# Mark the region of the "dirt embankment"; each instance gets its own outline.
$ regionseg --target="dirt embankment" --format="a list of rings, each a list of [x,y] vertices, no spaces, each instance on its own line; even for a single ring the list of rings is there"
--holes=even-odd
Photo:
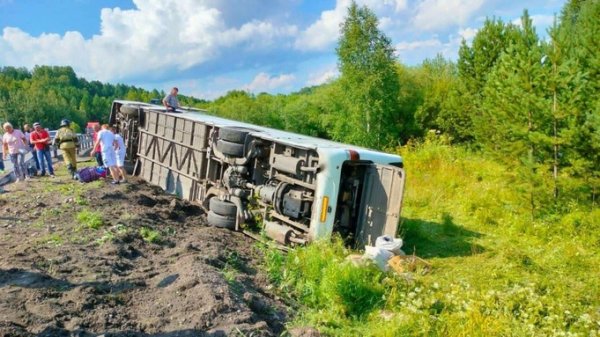
[[[204,213],[198,206],[178,200],[135,178],[128,184],[114,186],[100,181],[82,185],[60,176],[54,179],[39,178],[5,187],[8,192],[0,195],[0,336],[165,336],[276,336],[282,334],[287,308],[268,292],[268,283],[257,267],[260,254],[251,240],[239,233],[206,226]]]

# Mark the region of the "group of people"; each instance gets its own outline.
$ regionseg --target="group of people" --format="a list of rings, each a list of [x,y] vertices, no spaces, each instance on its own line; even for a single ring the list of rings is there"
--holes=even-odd
[[[77,169],[77,150],[79,143],[78,135],[71,129],[69,120],[63,119],[53,141],[48,131],[39,122],[33,123],[33,128],[28,124],[23,125],[23,131],[14,128],[12,124],[7,122],[3,124],[4,134],[2,138],[2,159],[0,163],[0,173],[4,172],[4,160],[10,159],[17,182],[30,179],[32,175],[46,176],[47,172],[50,177],[55,176],[51,155],[51,143],[59,148],[62,152],[66,167],[72,177],[76,177]],[[94,143],[91,155],[95,156],[98,165],[108,168],[113,179],[112,184],[126,183],[126,173],[124,167],[125,155],[126,151],[123,139],[114,129],[105,124],[101,128],[97,124],[94,128],[93,139]],[[32,151],[34,167],[28,167],[24,156]]]
[[[39,122],[33,123],[33,128],[28,124],[23,125],[23,132],[14,128],[12,124],[7,122],[3,124],[4,133],[2,140],[3,160],[0,160],[0,173],[5,172],[4,161],[10,158],[13,167],[17,182],[30,179],[32,175],[38,175],[45,176],[47,172],[51,178],[55,176],[51,158],[51,143],[60,148],[68,171],[74,178],[77,171],[76,151],[78,147],[78,138],[76,133],[71,129],[69,120],[63,119],[53,141],[48,131],[44,129]],[[126,151],[123,139],[116,131],[114,127],[105,124],[101,127],[95,124],[93,137],[94,145],[91,153],[96,159],[98,165],[108,168],[113,179],[112,184],[126,183],[124,164]],[[173,87],[170,92],[162,101],[167,111],[175,112],[180,106],[177,96],[179,88]],[[30,151],[33,155],[33,161],[35,165],[34,172],[31,172],[26,163],[25,156]]]
[[[93,140],[94,142],[91,154],[95,157],[99,166],[104,166],[108,168],[112,178],[113,179],[112,184],[126,183],[126,172],[124,166],[126,151],[125,145],[122,136],[116,132],[116,127],[111,127],[107,124],[103,124],[101,127],[95,124],[94,129]]]
[[[50,177],[54,177],[54,170],[52,164],[50,148],[51,139],[49,133],[37,122],[33,124],[33,128],[27,124],[24,125],[23,130],[15,129],[11,123],[7,122],[3,124],[4,134],[2,137],[2,148],[3,152],[2,159],[6,160],[10,158],[16,178],[17,182],[30,179],[33,174],[46,175],[46,168]],[[35,165],[35,172],[31,172],[26,164],[25,156],[28,152],[32,152]],[[3,160],[0,170],[5,171]]]

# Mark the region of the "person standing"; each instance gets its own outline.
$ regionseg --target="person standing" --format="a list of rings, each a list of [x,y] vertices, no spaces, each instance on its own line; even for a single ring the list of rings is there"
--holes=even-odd
[[[29,148],[32,153],[32,156],[35,164],[36,174],[40,171],[40,166],[37,154],[36,153],[36,149],[33,143],[31,143],[30,138],[32,130],[29,124],[24,124],[23,128],[24,134],[27,140],[27,144]]]
[[[37,156],[37,160],[41,169],[41,176],[45,176],[46,172],[46,164],[48,167],[48,172],[50,177],[54,177],[54,171],[52,163],[50,145],[50,137],[49,132],[42,128],[41,124],[38,122],[33,123],[34,131],[30,135],[30,141],[36,151],[32,153]]]
[[[176,109],[180,107],[177,97],[178,93],[178,88],[174,86],[171,90],[170,94],[166,95],[162,102],[167,111],[176,111]]]
[[[95,153],[95,158],[98,166],[104,166],[101,151],[100,144],[98,144],[98,146],[93,149],[92,153]],[[94,131],[92,136],[93,144],[96,144],[98,134],[100,130],[101,129],[99,124],[94,124],[93,127],[93,131]]]
[[[126,181],[125,176],[126,178],[126,172],[124,167],[124,163],[126,155],[126,150],[123,138],[117,131],[115,127],[111,127],[111,130],[115,137],[116,145],[115,149],[116,155],[116,166],[121,176],[120,183],[125,183]]]
[[[102,124],[102,130],[98,133],[96,142],[94,144],[92,152],[94,152],[97,146],[100,145],[104,166],[106,166],[109,170],[113,179],[112,184],[119,184],[120,178],[119,180],[120,175],[117,169],[116,164],[116,155],[115,148],[119,148],[114,135],[109,129],[108,124]]]
[[[25,163],[25,155],[27,152],[27,141],[24,134],[21,131],[14,129],[11,123],[6,122],[2,125],[5,132],[2,139],[3,145],[3,159],[6,159],[9,155],[13,165],[13,169],[16,177],[16,182],[29,179],[29,175]]]
[[[74,178],[77,170],[76,150],[78,145],[78,140],[77,135],[70,127],[70,121],[66,119],[63,119],[60,124],[60,127],[58,131],[54,140],[55,145],[59,145],[60,151],[61,149],[63,155],[64,161],[71,176]]]

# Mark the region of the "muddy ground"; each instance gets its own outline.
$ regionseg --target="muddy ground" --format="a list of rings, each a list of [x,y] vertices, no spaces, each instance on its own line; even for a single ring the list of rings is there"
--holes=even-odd
[[[197,336],[280,336],[284,331],[288,308],[275,296],[270,294],[269,285],[258,266],[261,254],[254,241],[240,233],[206,226],[204,211],[196,205],[181,201],[138,179],[130,179],[128,184],[112,185],[102,181],[83,184],[69,180],[63,168],[59,167],[57,178],[43,177],[5,186],[6,193],[0,195],[0,336],[150,336],[154,337]]]

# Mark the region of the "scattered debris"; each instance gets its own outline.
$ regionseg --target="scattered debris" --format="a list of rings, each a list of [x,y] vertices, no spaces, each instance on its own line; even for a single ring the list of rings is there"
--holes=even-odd
[[[406,255],[401,249],[404,241],[400,238],[394,238],[390,235],[384,235],[377,238],[375,243],[375,247],[383,249],[388,251],[396,255]]]
[[[387,250],[381,248],[370,246],[365,246],[365,252],[364,257],[366,260],[370,260],[376,264],[380,270],[384,271],[388,271],[388,260],[395,255]]]
[[[419,272],[423,274],[428,273],[431,269],[431,264],[423,259],[415,255],[399,255],[391,258],[388,262],[389,267],[394,271],[399,274],[410,272]]]
[[[373,262],[381,271],[387,271],[391,268],[395,273],[402,274],[409,272],[421,272],[423,275],[431,270],[431,264],[416,255],[411,255],[407,256],[401,249],[403,242],[401,238],[394,238],[388,234],[377,238],[375,246],[365,246],[365,251],[364,255],[352,254],[345,259],[356,266],[362,266],[368,261]]]

